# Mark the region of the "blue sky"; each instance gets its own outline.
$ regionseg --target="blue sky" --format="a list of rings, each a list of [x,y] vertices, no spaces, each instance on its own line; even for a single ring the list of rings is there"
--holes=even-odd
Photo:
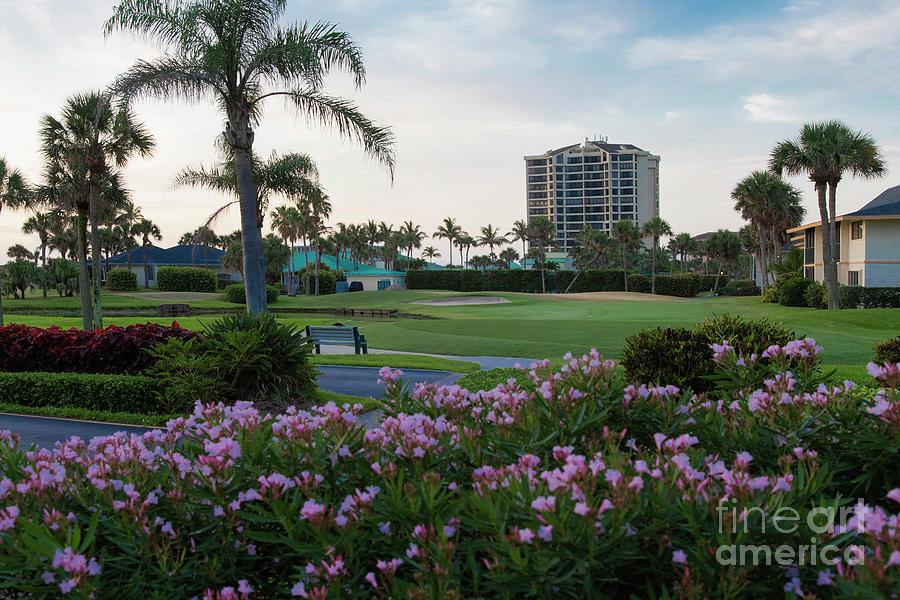
[[[335,207],[334,221],[359,222],[372,218],[397,224],[411,218],[431,234],[444,216],[453,216],[471,233],[488,222],[505,229],[524,214],[524,156],[603,134],[612,142],[632,143],[661,155],[661,213],[676,230],[694,233],[741,225],[728,196],[736,180],[764,165],[774,142],[795,135],[804,121],[836,117],[873,134],[888,158],[888,176],[875,182],[845,180],[839,189],[839,211],[850,212],[893,184],[900,155],[898,104],[900,97],[900,6],[895,2],[850,3],[807,0],[727,3],[715,2],[452,0],[445,2],[330,1],[289,0],[288,20],[332,20],[352,35],[365,52],[369,83],[359,91],[340,73],[326,83],[330,92],[354,98],[367,115],[393,126],[398,142],[398,168],[394,183],[354,145],[299,120],[277,101],[268,106],[256,136],[257,151],[303,151],[315,157]],[[36,179],[40,170],[36,126],[42,113],[57,113],[68,94],[105,85],[138,57],[156,55],[159,50],[121,34],[104,41],[99,29],[109,10],[110,0],[0,0],[0,54],[8,86],[0,97],[0,154]],[[137,113],[159,137],[156,157],[133,162],[125,176],[142,211],[161,226],[167,244],[198,224],[222,201],[210,192],[172,189],[172,176],[185,165],[209,164],[216,156],[211,144],[223,121],[212,105],[138,104]],[[17,232],[23,215],[0,214],[0,247],[37,241]],[[811,184],[797,177],[809,210],[815,210]],[[236,213],[221,221],[222,233],[238,228]]]

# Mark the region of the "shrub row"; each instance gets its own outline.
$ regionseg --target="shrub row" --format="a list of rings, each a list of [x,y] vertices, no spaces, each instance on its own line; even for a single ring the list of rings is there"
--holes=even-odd
[[[125,269],[116,269],[111,271],[107,274],[106,281],[107,289],[115,291],[133,291],[137,289],[137,275],[132,271]]]
[[[241,304],[246,304],[246,296],[244,284],[231,284],[225,287],[225,291],[226,297],[229,302]],[[276,286],[266,285],[266,297],[269,304],[276,302],[280,295],[279,289]]]
[[[327,268],[321,268],[325,265],[320,265],[319,275],[318,273],[320,295],[335,294],[336,282],[341,281],[346,281],[345,271],[341,270],[331,270]],[[299,271],[297,282],[299,293],[305,293],[305,267]],[[315,294],[315,271],[314,268],[310,271],[310,293]]]
[[[78,408],[101,411],[127,412],[145,414],[160,414],[158,397],[168,383],[159,379],[141,376],[70,373],[24,372],[0,372],[0,397],[5,402],[31,407],[45,407]]]
[[[188,267],[159,267],[157,271],[157,285],[161,291],[184,292],[200,292],[215,293],[217,288],[217,275],[212,271],[204,268]]]
[[[126,327],[110,326],[102,330],[86,331],[75,329],[64,330],[57,327],[45,329],[15,324],[0,328],[0,371],[17,372],[33,371],[124,374],[137,374],[152,364],[153,360],[146,350],[159,342],[170,338],[187,339],[197,336],[194,332],[180,327],[174,321],[171,327],[149,323],[132,325]]]
[[[711,345],[726,340],[741,353],[748,356],[755,353],[759,356],[771,345],[783,345],[795,338],[795,333],[763,318],[759,320],[747,320],[739,316],[723,314],[699,323],[692,329],[680,327],[670,328],[647,328],[625,339],[622,362],[629,380],[660,384],[672,384],[684,388],[688,387],[697,392],[707,391],[715,386],[710,377],[715,369]]]
[[[468,292],[485,291],[501,291],[535,293],[541,291],[541,272],[537,270],[489,270],[485,271],[456,269],[452,270],[411,270],[406,273],[406,289],[439,289]],[[699,292],[714,288],[715,275],[685,274],[670,275],[658,275],[656,282],[658,294],[692,297]],[[570,292],[625,291],[623,270],[587,270],[577,277]],[[548,291],[564,292],[576,276],[576,271],[544,272]],[[630,273],[628,281],[630,291],[647,293],[651,290],[651,280],[649,276],[638,273]]]
[[[851,286],[841,286],[839,289],[839,302],[841,308],[900,308],[900,287],[873,287]]]
[[[724,286],[720,287],[719,294],[727,296],[758,296],[761,292],[761,288],[752,280],[733,280]]]

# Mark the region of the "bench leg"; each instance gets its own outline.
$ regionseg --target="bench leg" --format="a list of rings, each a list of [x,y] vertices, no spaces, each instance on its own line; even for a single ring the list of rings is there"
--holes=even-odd
[[[321,354],[320,345],[315,345],[315,353],[317,354]]]
[[[362,350],[363,354],[368,354],[367,350],[367,346],[365,343],[362,347]]]

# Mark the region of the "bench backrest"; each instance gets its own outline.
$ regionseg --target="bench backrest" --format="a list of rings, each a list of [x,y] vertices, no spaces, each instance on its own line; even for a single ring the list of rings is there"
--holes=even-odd
[[[306,326],[306,334],[316,342],[354,342],[359,339],[358,327],[334,327],[312,326]]]

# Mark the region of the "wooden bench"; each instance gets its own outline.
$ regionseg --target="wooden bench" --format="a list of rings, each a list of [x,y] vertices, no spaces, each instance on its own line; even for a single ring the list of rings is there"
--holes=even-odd
[[[162,304],[157,306],[157,315],[160,317],[169,317],[190,316],[190,306],[187,304]]]
[[[329,327],[319,326],[311,326],[307,325],[305,328],[306,337],[310,339],[315,345],[315,353],[321,353],[320,348],[321,345],[354,345],[356,354],[367,354],[367,343],[363,334],[359,333],[358,327],[343,327],[333,326]]]

